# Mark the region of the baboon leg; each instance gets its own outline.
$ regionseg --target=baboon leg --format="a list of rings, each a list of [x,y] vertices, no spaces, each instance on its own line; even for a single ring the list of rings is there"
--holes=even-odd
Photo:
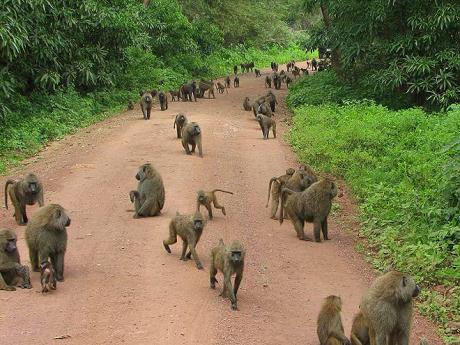
[[[28,218],[26,212],[26,205],[24,204],[25,205],[21,205],[21,209],[22,217],[23,224],[27,224],[28,222]]]
[[[188,259],[188,257],[186,255],[188,244],[188,242],[187,241],[183,241],[182,246],[182,250],[180,260],[187,261]]]
[[[157,211],[151,212],[152,209],[154,205],[154,200],[150,198],[148,199],[145,200],[145,201],[139,209],[135,214],[134,217],[136,218],[144,216],[143,217],[154,215],[155,215],[159,212]]]
[[[195,152],[196,144],[195,142],[192,142],[191,145],[192,146],[191,153],[194,153]]]
[[[172,253],[171,252],[169,245],[175,244],[177,241],[177,234],[174,227],[170,225],[169,230],[170,232],[169,237],[168,239],[163,241],[163,244],[165,249],[168,253]]]
[[[17,289],[13,286],[7,285],[0,271],[0,290],[13,291],[14,291]]]
[[[31,262],[32,270],[35,272],[39,272],[38,254],[38,251],[34,249],[30,249],[29,252],[30,264]]]
[[[147,118],[149,121],[150,117],[151,109],[149,108],[147,108]]]
[[[220,205],[217,200],[216,197],[213,202],[214,206],[216,209],[220,209],[222,211],[223,215],[226,215],[225,207]]]
[[[64,253],[57,253],[55,257],[55,265],[53,264],[55,268],[56,274],[56,279],[61,282],[64,281]]]
[[[231,307],[233,310],[237,310],[237,301],[236,296],[234,292],[234,290],[232,286],[231,279],[230,275],[227,275],[226,274],[224,286],[225,285],[224,289],[226,292],[226,296],[228,296],[231,302]]]
[[[274,137],[275,139],[276,137],[276,125],[273,125],[272,130]]]
[[[201,141],[198,142],[198,146],[199,156],[202,157],[203,157],[202,149],[202,145]]]
[[[321,225],[322,225],[321,221],[315,219],[313,223],[314,231],[314,237],[316,242],[321,242],[321,235],[320,237],[321,231]]]
[[[208,211],[209,215],[209,219],[213,220],[212,207],[210,203],[206,205],[205,206]]]
[[[141,108],[143,115],[143,117],[146,121],[147,118],[146,113],[143,106],[141,106]]]
[[[185,150],[187,155],[191,155],[191,150],[190,152],[189,144],[185,142],[183,142],[183,146]]]
[[[276,181],[274,181],[272,185],[272,189],[271,196],[272,197],[271,204],[271,219],[277,219],[276,214],[278,210],[280,196],[279,193],[280,184]]]
[[[189,248],[191,253],[191,255],[196,264],[197,268],[201,270],[203,267],[197,253],[195,247],[196,247],[196,243],[194,240],[193,242],[189,244]]]
[[[239,273],[236,274],[234,286],[234,293],[236,297],[243,275],[242,271],[241,273],[237,274]]]
[[[267,126],[265,124],[264,126],[264,131],[263,129],[264,135],[264,139],[268,139],[269,135],[269,130]]]
[[[304,221],[290,216],[292,222],[294,226],[296,233],[297,231],[297,236],[300,240],[311,241],[311,239],[307,236],[305,235],[304,230]]]
[[[177,138],[181,138],[181,131],[178,125],[177,127]]]
[[[217,279],[215,277],[218,271],[217,270],[214,264],[214,260],[211,260],[210,275],[210,288],[215,289],[215,284],[217,283]]]
[[[328,236],[328,227],[327,216],[322,222],[321,224],[323,236],[324,240],[329,240],[330,238]]]

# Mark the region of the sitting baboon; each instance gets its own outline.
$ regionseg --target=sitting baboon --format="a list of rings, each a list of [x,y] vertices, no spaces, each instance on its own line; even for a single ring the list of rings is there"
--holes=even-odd
[[[381,345],[392,344],[405,345],[409,344],[409,337],[411,328],[412,314],[412,299],[418,296],[420,289],[413,279],[410,275],[395,271],[390,271],[376,279],[362,299],[360,306],[361,311],[368,325],[369,329],[370,344]]]
[[[245,111],[251,111],[252,109],[252,107],[249,97],[245,97],[245,98],[243,102],[243,107]]]
[[[199,87],[200,93],[204,98],[204,94],[207,90],[208,92],[208,99],[212,97],[215,98],[214,89],[215,86],[213,81],[211,80],[205,81],[207,80],[201,80],[199,83]]]
[[[176,101],[180,100],[181,99],[180,90],[178,91],[170,90],[169,92],[171,96],[173,102]]]
[[[176,128],[177,132],[177,138],[181,138],[182,136],[182,131],[183,127],[185,127],[188,122],[188,120],[184,113],[180,113],[176,115],[174,123],[173,128]]]
[[[261,71],[258,69],[254,69],[256,77],[260,77],[261,75]]]
[[[29,289],[31,288],[29,267],[22,265],[21,266],[19,253],[17,247],[17,236],[12,230],[6,229],[0,229],[0,290],[14,291],[16,290],[15,286]]]
[[[314,238],[316,242],[321,242],[321,230],[325,241],[329,240],[327,219],[332,205],[332,199],[338,194],[338,189],[335,183],[327,178],[314,183],[302,192],[294,192],[286,187],[282,189],[282,200],[284,200],[284,193],[290,194],[283,206],[282,202],[279,221],[282,225],[284,217],[284,208],[294,226],[297,236],[300,240],[311,241],[311,239],[305,235],[304,228],[304,222],[310,222],[314,224]]]
[[[215,284],[219,282],[215,277],[219,270],[222,272],[224,277],[224,282],[221,296],[225,298],[229,298],[231,302],[231,307],[233,310],[237,310],[237,294],[243,275],[244,269],[245,249],[243,245],[240,241],[234,241],[230,246],[226,246],[221,238],[218,246],[212,249],[211,254],[210,281],[210,287],[215,290]],[[234,287],[232,287],[231,277],[235,274],[235,278]]]
[[[231,82],[230,76],[228,76],[226,77],[224,82],[226,87],[229,88],[230,88]]]
[[[280,200],[281,190],[285,185],[286,183],[291,177],[295,173],[295,169],[291,168],[288,168],[285,174],[278,177],[272,177],[269,182],[267,203],[266,206],[267,208],[269,203],[270,197],[270,193],[272,197],[271,216],[272,219],[277,219],[276,216]]]
[[[272,91],[270,89],[265,97],[265,101],[269,103],[270,107],[272,112],[275,112],[276,106],[278,103],[276,97]]]
[[[238,70],[238,66],[236,65],[234,65],[233,69],[235,76],[237,74]]]
[[[368,324],[361,311],[360,311],[354,316],[353,320],[350,338],[352,345],[370,345],[369,332]]]
[[[193,96],[195,103],[197,100],[197,94],[196,96],[197,88],[196,83],[195,81],[191,81],[193,82],[182,85],[180,91],[182,96],[182,100],[185,101],[192,101],[192,96]]]
[[[40,270],[41,274],[40,278],[42,289],[41,293],[46,293],[50,291],[51,290],[56,290],[57,283],[56,280],[55,271],[51,263],[47,260],[40,264]]]
[[[239,87],[239,77],[236,75],[235,74],[234,81],[234,87],[237,88]]]
[[[160,107],[161,111],[164,111],[168,109],[168,101],[167,96],[164,92],[160,92],[158,96],[159,98]]]
[[[39,272],[39,264],[50,259],[53,266],[56,272],[56,278],[59,282],[64,280],[64,260],[67,244],[67,232],[66,227],[70,226],[71,220],[67,215],[63,207],[57,204],[49,204],[38,209],[33,215],[26,229],[25,234],[26,241],[29,249],[29,255],[32,268],[35,272]]]
[[[191,122],[186,125],[182,130],[182,144],[184,149],[187,155],[190,155],[195,152],[195,147],[198,146],[199,156],[203,158],[202,149],[202,132],[200,126],[195,122]],[[189,145],[191,145],[191,151]]]
[[[168,253],[171,253],[170,245],[177,243],[177,235],[183,240],[183,245],[180,260],[186,261],[192,256],[198,269],[203,269],[203,267],[196,251],[196,247],[201,237],[205,224],[205,220],[201,213],[197,211],[194,215],[182,215],[177,212],[175,217],[171,221],[169,225],[169,238],[163,241],[163,245]],[[188,247],[190,251],[190,256],[185,254]]]
[[[132,191],[129,193],[131,202],[134,202],[135,212],[133,218],[148,217],[160,215],[165,201],[165,190],[161,176],[157,170],[149,163],[147,163],[140,166],[138,172],[135,177],[138,181],[138,186],[136,191]]]
[[[134,105],[132,101],[129,101],[128,104],[127,110],[133,110],[134,109]]]
[[[221,209],[223,214],[226,215],[225,207],[220,205],[219,204],[216,197],[215,192],[219,191],[220,192],[231,194],[233,195],[233,192],[223,190],[219,189],[215,189],[209,192],[208,192],[201,190],[197,192],[197,210],[199,213],[201,205],[205,206],[208,211],[209,215],[209,219],[213,219],[212,211],[212,207],[211,204],[213,204],[216,209]]]
[[[271,88],[271,81],[272,81],[270,76],[267,75],[265,78],[265,87]]]
[[[259,114],[262,114],[269,117],[272,117],[273,115],[270,105],[267,103],[263,103],[261,104],[260,104],[257,110],[258,115]]]
[[[140,102],[140,106],[145,120],[149,120],[150,119],[150,115],[153,104],[153,98],[156,97],[157,92],[154,90],[149,93],[150,92],[145,92],[141,90],[140,93],[141,98]]]
[[[219,93],[222,94],[226,91],[228,94],[228,90],[225,85],[224,86],[221,82],[217,82],[217,83],[216,87]]]
[[[14,213],[14,217],[18,225],[23,225],[27,224],[28,220],[26,212],[26,205],[33,205],[38,202],[40,207],[44,205],[44,193],[42,183],[35,174],[30,173],[23,178],[16,181],[8,179],[5,184],[5,208],[8,209],[8,194],[15,209]]]
[[[321,345],[350,345],[350,341],[345,335],[341,318],[342,302],[341,298],[337,296],[331,295],[325,298],[317,319],[317,334]]]
[[[263,133],[263,137],[265,140],[269,138],[269,132],[271,128],[272,130],[274,138],[276,138],[276,121],[272,118],[262,114],[258,114],[256,117],[257,121],[258,121],[260,126]]]

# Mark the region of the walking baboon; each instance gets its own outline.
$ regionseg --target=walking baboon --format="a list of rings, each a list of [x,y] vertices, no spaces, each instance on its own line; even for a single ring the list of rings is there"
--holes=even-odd
[[[171,253],[170,245],[175,244],[178,236],[182,239],[183,245],[180,260],[186,261],[192,256],[198,269],[203,269],[203,267],[196,251],[196,247],[201,237],[205,224],[205,220],[201,213],[197,211],[194,215],[182,215],[177,212],[175,217],[171,221],[169,225],[169,238],[163,241],[163,245],[168,253]],[[188,247],[190,251],[190,256],[185,254]]]
[[[239,77],[236,75],[235,74],[234,81],[234,87],[237,88],[239,87]]]
[[[368,324],[361,311],[360,311],[354,316],[353,320],[350,338],[352,345],[370,345],[369,332]]]
[[[342,302],[341,298],[337,296],[331,295],[325,298],[317,319],[317,334],[321,345],[350,345],[350,340],[345,335],[341,318]]]
[[[370,344],[375,345],[384,345],[389,344],[408,345],[412,318],[412,299],[420,294],[420,289],[413,279],[410,275],[395,271],[391,271],[377,278],[373,283],[361,301],[360,308],[364,317],[368,324],[369,330]]]
[[[190,83],[184,84],[182,85],[180,90],[182,97],[182,101],[192,101],[192,95],[193,97],[195,102],[197,101],[197,97],[196,92],[197,94],[197,88],[195,80]]]
[[[128,104],[127,110],[133,110],[134,109],[134,105],[132,101],[129,101]]]
[[[173,128],[176,128],[177,132],[177,138],[181,138],[182,136],[182,130],[184,126],[188,123],[188,120],[184,113],[180,113],[176,115]]]
[[[243,107],[245,111],[251,111],[252,109],[252,105],[251,105],[249,97],[245,97],[245,98],[243,102]]]
[[[256,77],[260,77],[261,75],[261,73],[259,69],[254,69]]]
[[[260,126],[263,133],[263,137],[265,140],[269,138],[269,132],[271,128],[272,130],[274,138],[276,138],[276,121],[272,118],[262,114],[258,114],[256,117],[257,121],[258,121]]]
[[[167,96],[164,92],[160,92],[158,96],[159,98],[160,107],[161,111],[164,111],[168,109],[168,101]]]
[[[276,215],[280,201],[281,189],[291,177],[295,173],[295,169],[291,168],[288,168],[285,174],[278,177],[272,177],[269,182],[267,203],[266,206],[267,208],[269,203],[270,197],[270,193],[272,197],[271,216],[272,219],[277,219]]]
[[[57,283],[56,280],[55,271],[51,263],[47,260],[40,264],[40,270],[41,274],[40,278],[42,289],[41,293],[46,293],[50,291],[51,290],[56,290]]]
[[[33,215],[26,229],[25,234],[26,241],[29,249],[29,256],[33,271],[39,272],[39,263],[47,261],[49,257],[56,272],[56,278],[59,282],[64,280],[64,260],[67,244],[67,232],[66,227],[70,226],[71,220],[67,215],[63,207],[57,204],[49,204],[38,209]]]
[[[321,230],[325,241],[329,240],[327,219],[332,205],[332,199],[338,194],[338,189],[335,183],[328,179],[324,179],[314,183],[303,192],[295,192],[287,188],[282,188],[282,201],[286,193],[290,195],[281,207],[280,218],[280,224],[283,224],[284,214],[284,208],[294,226],[297,236],[300,240],[311,241],[311,239],[305,235],[304,228],[304,222],[310,222],[314,224],[314,238],[316,242],[321,242]]]
[[[286,87],[289,88],[289,86],[292,82],[292,80],[290,76],[286,76],[285,83],[286,83]]]
[[[171,96],[172,100],[173,101],[177,101],[181,99],[180,90],[178,91],[170,90],[169,92]]]
[[[263,103],[261,104],[260,104],[257,110],[258,115],[259,114],[262,114],[269,117],[272,117],[273,115],[270,105],[267,103]]]
[[[140,166],[135,178],[139,181],[137,189],[130,192],[130,199],[133,204],[134,202],[135,212],[133,218],[148,217],[160,215],[165,201],[165,190],[161,176],[157,170],[149,163],[147,163]]]
[[[273,113],[274,112],[275,112],[276,105],[278,104],[276,97],[272,91],[270,89],[265,97],[265,101],[268,102]]]
[[[281,88],[281,78],[279,74],[275,72],[276,73],[273,73],[272,77],[274,88],[278,90]]]
[[[271,88],[271,81],[272,81],[270,76],[266,76],[265,81],[265,87]]]
[[[238,70],[238,66],[236,65],[234,65],[233,69],[235,76],[237,74]]]
[[[22,265],[21,266],[19,253],[17,247],[17,236],[12,230],[6,229],[0,229],[0,290],[14,291],[16,290],[15,286],[29,289],[31,288],[29,267]]]
[[[219,270],[222,272],[224,277],[224,284],[221,296],[225,298],[228,297],[231,302],[231,307],[233,310],[237,310],[237,294],[243,275],[244,267],[245,249],[243,245],[240,241],[234,241],[230,246],[226,246],[221,238],[218,246],[212,249],[211,254],[210,281],[210,287],[215,290],[215,284],[219,282],[215,277]],[[232,287],[231,277],[235,274],[235,278],[234,287]]]
[[[226,215],[225,207],[220,205],[219,204],[216,197],[215,192],[221,192],[231,194],[233,195],[233,192],[223,190],[219,189],[215,189],[209,192],[208,192],[201,190],[197,192],[197,211],[201,211],[200,210],[201,205],[205,206],[208,211],[209,215],[209,219],[213,219],[211,202],[213,204],[216,209],[221,209],[223,214]]]
[[[228,90],[227,87],[220,82],[217,82],[217,86],[216,87],[219,93],[222,94],[226,91],[228,94]]]
[[[186,154],[190,155],[195,152],[195,147],[198,146],[199,156],[203,158],[202,149],[202,131],[197,122],[191,122],[186,125],[182,130],[182,145],[185,150]],[[191,151],[189,145],[191,145]]]
[[[40,207],[44,205],[44,193],[42,183],[35,174],[30,173],[23,178],[17,181],[10,179],[7,180],[5,184],[5,208],[8,209],[8,194],[15,209],[14,213],[14,217],[18,225],[23,225],[27,224],[28,220],[26,212],[26,205],[33,205],[38,202]]]
[[[199,83],[199,88],[198,86],[201,95],[204,97],[205,92],[208,91],[208,99],[210,99],[212,94],[213,99],[214,97],[215,99],[214,89],[215,85],[213,81],[211,80],[201,80]]]
[[[230,76],[227,76],[225,79],[225,86],[228,88],[230,88],[231,82]]]
[[[150,92],[144,92],[142,89],[140,92],[141,99],[140,102],[140,106],[145,120],[149,120],[150,119],[150,115],[153,104],[153,99],[156,95],[158,93],[154,90],[149,93]]]

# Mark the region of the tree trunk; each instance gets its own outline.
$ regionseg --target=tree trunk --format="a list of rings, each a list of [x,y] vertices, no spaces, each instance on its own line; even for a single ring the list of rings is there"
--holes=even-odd
[[[327,29],[330,30],[331,26],[332,26],[332,22],[331,18],[329,14],[328,7],[325,0],[321,0],[320,2],[320,6],[323,17],[324,22]],[[332,65],[337,72],[340,70],[341,64],[340,53],[338,47],[325,47],[328,48],[332,48],[331,59]]]

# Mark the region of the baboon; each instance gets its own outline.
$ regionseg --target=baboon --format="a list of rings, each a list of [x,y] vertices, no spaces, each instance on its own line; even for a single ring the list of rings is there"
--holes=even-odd
[[[177,132],[177,138],[181,138],[182,136],[182,130],[184,126],[188,123],[188,120],[184,113],[180,113],[176,115],[174,123],[173,128],[176,128]]]
[[[308,75],[308,68],[302,68],[300,69],[303,74],[304,75]]]
[[[256,98],[252,106],[252,110],[253,110],[254,117],[256,117],[258,112],[259,106],[265,102],[266,102],[266,96],[262,96],[260,97]]]
[[[46,293],[50,291],[51,290],[56,290],[57,283],[56,280],[55,271],[51,263],[47,260],[40,264],[40,270],[41,274],[40,278],[42,289],[41,293]]]
[[[214,88],[215,86],[213,81],[211,80],[208,81],[202,80],[199,83],[199,87],[200,93],[204,98],[204,94],[207,90],[208,92],[208,99],[210,99],[212,94],[213,99],[214,97],[215,99]]]
[[[331,295],[325,298],[317,319],[317,334],[321,345],[350,345],[350,340],[345,335],[341,318],[342,302],[341,298],[337,296]]]
[[[288,73],[293,67],[294,69],[295,62],[291,62],[293,61],[289,62],[286,64],[287,69]]]
[[[240,67],[243,74],[245,73],[246,66],[244,65],[246,64],[240,64]]]
[[[140,93],[141,98],[140,102],[140,106],[145,120],[149,120],[150,119],[150,115],[153,104],[153,99],[156,95],[156,91],[155,90],[150,92],[145,92],[141,90]]]
[[[353,320],[350,338],[352,345],[370,345],[369,332],[368,324],[361,311],[360,311],[354,316]]]
[[[370,344],[375,345],[384,345],[389,344],[408,345],[412,318],[412,299],[420,294],[420,289],[413,279],[410,275],[395,271],[390,271],[377,278],[373,283],[361,301],[360,308],[364,317],[368,324],[369,330]]]
[[[33,271],[38,272],[40,263],[46,261],[50,258],[53,266],[56,272],[56,278],[59,282],[64,280],[64,260],[67,244],[67,232],[66,227],[70,226],[71,221],[63,207],[57,204],[49,204],[38,209],[33,215],[26,229],[25,234],[26,241],[29,249],[29,256]]]
[[[249,72],[249,69],[252,73],[253,71],[253,69],[255,66],[254,62],[250,62],[248,63],[247,64],[247,68]]]
[[[171,96],[172,102],[177,101],[181,99],[180,90],[178,91],[170,90],[169,92]]]
[[[262,114],[269,117],[272,117],[273,115],[270,105],[267,103],[263,103],[261,104],[260,104],[257,110],[258,115],[259,114]]]
[[[238,66],[236,65],[234,65],[233,69],[235,76],[237,74],[238,70]]]
[[[203,158],[202,149],[202,132],[200,126],[195,122],[191,122],[186,125],[182,130],[182,144],[185,151],[188,156],[195,152],[195,147],[198,146],[199,156]],[[191,145],[191,151],[189,145]]]
[[[205,207],[208,211],[209,215],[209,219],[212,220],[213,219],[211,202],[213,204],[216,209],[221,209],[224,216],[225,215],[226,215],[225,207],[220,205],[217,200],[215,193],[216,192],[221,192],[231,194],[233,195],[233,192],[223,190],[219,189],[215,189],[209,192],[208,192],[201,190],[197,192],[197,210],[199,213],[201,205],[205,206]]]
[[[324,240],[329,240],[327,218],[331,208],[333,198],[337,195],[338,191],[336,184],[332,181],[327,179],[322,180],[314,183],[302,192],[295,192],[286,187],[282,189],[282,200],[285,200],[284,194],[290,194],[285,203],[282,203],[279,221],[282,225],[284,217],[284,209],[291,220],[294,226],[297,236],[300,240],[311,241],[311,239],[305,235],[304,228],[304,222],[310,222],[314,224],[314,238],[316,242],[321,242],[320,234],[323,233]]]
[[[177,236],[180,236],[183,242],[182,252],[180,260],[186,261],[192,257],[195,262],[198,269],[203,269],[203,266],[200,261],[196,251],[196,247],[201,237],[205,224],[205,220],[201,213],[197,211],[194,215],[182,215],[177,212],[175,217],[171,221],[169,225],[169,238],[163,241],[164,248],[169,253],[171,253],[170,245],[177,243]],[[190,252],[186,256],[187,246]]]
[[[263,137],[266,141],[269,137],[269,132],[271,128],[272,130],[274,138],[276,138],[276,121],[272,118],[262,114],[258,114],[256,117],[257,121],[258,121],[260,126],[263,133]]]
[[[314,57],[311,63],[312,66],[312,70],[315,70],[316,72],[318,65],[318,63],[316,59]]]
[[[235,75],[234,80],[234,87],[237,88],[239,87],[239,77]]]
[[[224,83],[225,81],[225,86],[228,88],[230,88],[231,82],[230,76],[228,76],[226,77]]]
[[[139,181],[138,186],[136,191],[132,191],[129,193],[131,202],[134,203],[135,211],[133,218],[148,217],[160,215],[165,201],[165,190],[161,176],[157,170],[149,163],[147,163],[140,166],[138,172],[134,177]]]
[[[285,82],[286,84],[286,86],[289,90],[289,86],[292,82],[292,80],[290,76],[286,76]]]
[[[297,79],[300,75],[300,69],[297,67],[292,70],[292,75],[293,73],[294,79]]]
[[[278,90],[281,88],[281,78],[279,74],[275,72],[276,73],[273,73],[272,77],[274,88]]]
[[[182,96],[182,100],[185,101],[192,101],[192,95],[193,97],[195,102],[197,101],[197,97],[196,92],[197,94],[197,88],[196,83],[195,81],[191,81],[193,82],[182,85],[180,91]]]
[[[245,98],[243,102],[243,107],[245,111],[251,111],[252,109],[252,107],[249,97],[245,97]]]
[[[222,297],[231,299],[231,307],[233,310],[237,310],[237,294],[243,275],[244,267],[245,249],[243,245],[240,241],[234,241],[230,246],[226,246],[221,238],[218,245],[218,246],[212,249],[211,254],[210,281],[210,287],[215,290],[215,284],[219,282],[215,277],[219,270],[223,273],[224,279],[223,289],[221,295]],[[234,287],[232,287],[231,277],[235,274],[235,278]]]
[[[35,174],[31,173],[17,181],[10,179],[7,180],[5,184],[5,208],[8,209],[8,194],[15,209],[14,213],[14,217],[18,225],[27,225],[28,219],[26,212],[26,205],[33,205],[38,202],[38,203],[41,208],[44,204],[44,193],[42,183]]]
[[[6,229],[0,229],[0,290],[14,291],[16,290],[15,286],[28,289],[32,288],[30,280],[30,274],[29,269],[26,265],[21,265],[19,253],[17,247],[17,236],[12,230]]]
[[[261,75],[261,71],[258,69],[254,69],[256,77],[260,77]]]
[[[270,194],[272,195],[272,199],[271,216],[272,219],[276,219],[276,215],[278,208],[280,199],[281,189],[291,177],[295,173],[295,169],[291,168],[288,168],[285,174],[278,177],[272,177],[269,182],[267,203],[266,206],[267,208],[269,203],[270,198]]]
[[[276,97],[272,91],[270,89],[265,97],[266,103],[267,101],[270,105],[270,109],[271,107],[272,112],[275,112],[276,105],[278,104]]]
[[[128,104],[127,110],[133,110],[134,109],[134,105],[132,101],[129,101]]]
[[[274,62],[271,63],[271,68],[273,72],[277,72],[278,70],[278,64]]]
[[[227,87],[220,82],[217,82],[217,86],[216,86],[219,93],[222,94],[223,94],[226,90],[228,94],[228,90]]]
[[[265,87],[271,88],[271,81],[272,81],[270,76],[266,76],[265,81]]]
[[[161,111],[164,111],[168,109],[168,100],[167,96],[164,92],[160,92],[158,96],[159,98],[159,100]]]

